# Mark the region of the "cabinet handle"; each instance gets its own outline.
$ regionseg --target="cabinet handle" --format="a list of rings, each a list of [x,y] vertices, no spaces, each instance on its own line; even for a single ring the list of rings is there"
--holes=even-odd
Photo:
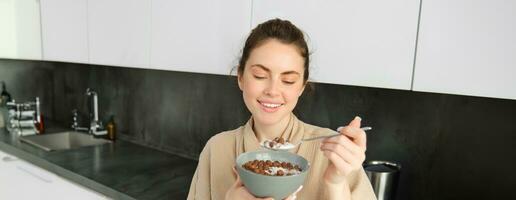
[[[17,170],[18,169],[38,179],[44,182],[48,183],[52,183],[53,181],[47,178],[41,176],[32,172],[31,171],[19,166],[17,166]]]
[[[19,159],[8,156],[4,156],[2,159],[2,161],[7,162],[17,161]]]

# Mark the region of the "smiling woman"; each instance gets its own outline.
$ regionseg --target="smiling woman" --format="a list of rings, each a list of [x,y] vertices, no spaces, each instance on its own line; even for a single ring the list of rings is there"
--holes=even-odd
[[[304,73],[304,60],[300,57],[296,46],[285,44],[275,39],[269,39],[267,42],[255,48],[246,64],[246,68],[239,72],[238,79],[239,86],[243,93],[243,98],[246,105],[253,116],[256,127],[260,127],[273,125],[285,127],[288,122],[287,116],[294,108],[298,100],[304,89],[305,83],[302,76]],[[265,130],[256,130],[258,132],[265,133]]]
[[[188,199],[260,199],[251,194],[234,171],[235,159],[242,153],[259,150],[261,141],[270,140],[274,138],[282,138],[293,143],[299,143],[301,139],[319,135],[331,135],[332,130],[307,124],[297,119],[292,112],[305,88],[309,75],[309,51],[302,31],[288,21],[279,19],[273,19],[258,25],[247,38],[238,67],[238,85],[242,93],[243,99],[252,116],[246,124],[236,129],[217,134],[210,139],[201,153],[198,166],[191,184]],[[356,117],[349,125],[340,130],[341,135],[331,138],[303,143],[290,151],[305,158],[310,164],[310,169],[302,187],[290,195],[287,199],[364,199],[375,199],[374,193],[361,164],[365,160],[366,139],[365,132],[360,129],[360,118]],[[266,197],[259,198],[270,199]]]

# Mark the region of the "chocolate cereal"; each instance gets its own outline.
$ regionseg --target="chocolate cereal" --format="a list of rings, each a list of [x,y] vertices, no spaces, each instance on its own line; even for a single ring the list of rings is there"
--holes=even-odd
[[[249,161],[242,165],[242,167],[252,172],[264,175],[273,176],[288,176],[298,174],[302,171],[300,167],[289,162],[283,162],[267,160],[252,160],[254,161]]]

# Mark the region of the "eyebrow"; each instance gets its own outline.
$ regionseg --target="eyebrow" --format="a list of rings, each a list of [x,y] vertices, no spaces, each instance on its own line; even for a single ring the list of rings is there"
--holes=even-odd
[[[270,72],[270,69],[268,68],[263,65],[259,64],[254,64],[250,66],[253,67],[258,67],[268,72]],[[283,75],[294,74],[300,75],[300,73],[296,71],[295,71],[291,70],[293,71],[288,71],[280,73]]]

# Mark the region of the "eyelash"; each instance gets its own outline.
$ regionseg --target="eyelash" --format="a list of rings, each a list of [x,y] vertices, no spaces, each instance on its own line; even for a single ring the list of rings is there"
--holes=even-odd
[[[294,84],[296,82],[294,81],[283,81],[283,83],[290,85]],[[267,77],[262,77],[254,75],[254,78],[261,80],[261,79],[265,79]]]

